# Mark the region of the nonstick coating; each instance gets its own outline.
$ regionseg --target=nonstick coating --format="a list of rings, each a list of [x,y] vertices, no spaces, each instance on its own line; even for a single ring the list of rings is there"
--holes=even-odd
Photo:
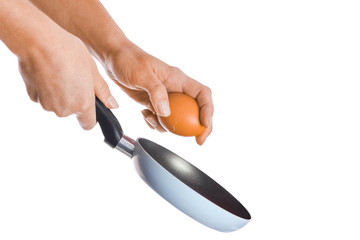
[[[186,214],[207,226],[223,232],[227,232],[237,230],[246,224],[251,218],[249,212],[243,207],[241,203],[237,200],[227,191],[212,179],[200,170],[179,156],[163,147],[149,140],[140,137],[135,144],[135,150],[133,158],[135,166],[139,174],[145,182],[163,197],[180,210]]]
[[[141,178],[154,190],[161,196],[174,206],[189,216],[201,223],[211,228],[225,232],[235,231],[248,223],[251,217],[247,210],[229,193],[213,180],[201,171],[177,155],[163,147],[153,142],[146,139],[140,138],[136,141],[124,136],[121,126],[117,119],[109,109],[96,97],[96,115],[107,144],[113,148],[116,148],[132,158],[136,169]]]

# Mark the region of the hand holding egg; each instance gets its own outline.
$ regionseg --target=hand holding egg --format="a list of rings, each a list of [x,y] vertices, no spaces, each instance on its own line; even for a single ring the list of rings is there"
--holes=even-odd
[[[191,97],[185,94],[177,92],[169,93],[169,100],[171,115],[167,117],[162,117],[158,116],[158,120],[165,129],[177,135],[184,136],[199,136],[204,133],[206,128],[201,125],[199,117],[199,108],[197,102]]]
[[[201,109],[198,104],[200,103],[192,97],[184,93],[176,92],[171,92],[173,93],[168,93],[169,105],[171,113],[169,117],[163,117],[158,115],[154,115],[152,111],[148,109],[143,110],[142,112],[146,121],[150,128],[155,129],[161,132],[168,131],[177,135],[186,137],[195,136],[196,140],[199,145],[202,145],[212,130],[212,123],[211,118],[209,122],[205,127],[201,122]]]

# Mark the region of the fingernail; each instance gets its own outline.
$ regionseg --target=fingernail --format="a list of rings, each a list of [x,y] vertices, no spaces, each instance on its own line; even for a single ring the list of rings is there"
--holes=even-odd
[[[157,104],[158,114],[163,117],[167,117],[171,114],[169,104],[167,101],[161,101],[158,105]]]
[[[114,110],[114,108],[118,108],[119,106],[115,98],[111,95],[110,95],[107,101],[108,101],[108,102],[112,109],[113,108]]]
[[[155,128],[157,127],[157,122],[151,117],[147,117],[146,120],[149,124]]]

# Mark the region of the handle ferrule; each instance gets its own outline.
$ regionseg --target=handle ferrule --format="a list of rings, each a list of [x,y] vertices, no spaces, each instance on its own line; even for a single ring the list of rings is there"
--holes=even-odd
[[[135,146],[134,148],[135,141],[129,137],[125,135],[123,135],[123,137],[119,142],[116,147],[116,149],[117,149],[129,157],[132,158],[134,151]]]

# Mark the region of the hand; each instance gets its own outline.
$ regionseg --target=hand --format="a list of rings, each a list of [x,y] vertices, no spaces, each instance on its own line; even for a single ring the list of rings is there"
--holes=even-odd
[[[183,72],[176,68],[170,66],[146,53],[129,41],[106,10],[98,0],[77,0],[75,5],[72,0],[55,0],[51,1],[43,0],[31,0],[31,2],[69,32],[77,36],[86,44],[89,49],[103,64],[107,70],[110,77],[131,97],[148,108],[143,111],[144,117],[150,127],[164,131],[157,119],[156,115],[160,115],[165,116],[170,114],[168,100],[167,92],[183,92],[191,96],[196,99],[200,107],[200,121],[207,129],[204,134],[196,138],[198,143],[202,144],[211,132],[212,128],[212,123],[211,119],[213,112],[213,107],[210,89],[187,76]]]
[[[34,101],[40,103],[45,110],[51,111],[60,117],[65,117],[72,114],[76,114],[81,127],[88,130],[94,127],[96,123],[95,102],[95,95],[99,97],[107,107],[112,108],[117,107],[117,103],[111,94],[107,84],[101,76],[98,71],[95,63],[84,44],[77,38],[61,29],[49,34],[52,40],[47,39],[42,42],[37,44],[27,52],[26,57],[19,58],[19,64],[20,72],[26,85],[27,91],[30,98]]]
[[[214,109],[211,96],[211,90],[183,73],[180,69],[170,66],[156,58],[148,54],[129,41],[125,44],[121,44],[120,50],[111,53],[109,58],[104,61],[104,65],[109,75],[120,87],[124,91],[134,100],[148,108],[142,111],[144,118],[149,126],[162,132],[165,131],[158,121],[157,115],[168,117],[170,112],[167,92],[182,92],[196,99],[200,108],[200,123],[208,129],[200,136],[196,137],[196,141],[201,146],[212,131],[212,117]]]

